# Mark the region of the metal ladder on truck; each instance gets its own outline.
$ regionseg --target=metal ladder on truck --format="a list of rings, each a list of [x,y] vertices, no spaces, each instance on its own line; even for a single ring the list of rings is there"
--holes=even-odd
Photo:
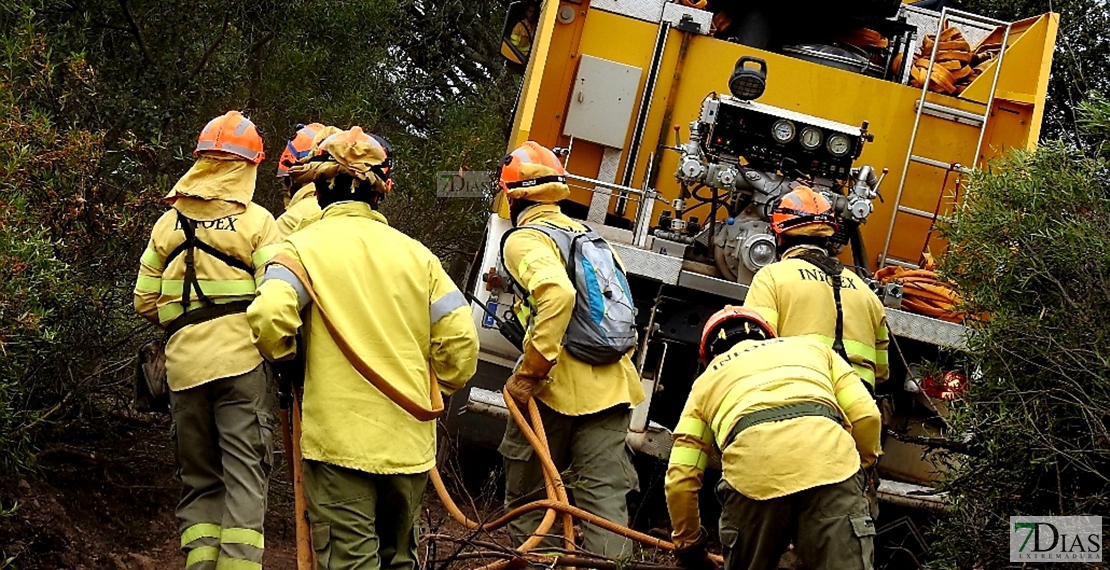
[[[951,172],[955,171],[962,175],[971,171],[978,162],[991,112],[1011,29],[1011,23],[993,19],[962,11],[943,8],[937,21],[932,49],[924,83],[916,106],[915,119],[895,198],[894,205],[882,252],[878,260],[878,266],[897,265],[914,268],[919,267],[916,263],[889,257],[889,250],[899,214],[929,219],[931,225],[936,223],[940,214],[913,208],[902,203],[909,168],[912,162]],[[970,112],[962,109],[928,101],[927,97],[940,42],[940,37],[946,23],[958,24],[987,31],[988,36],[1001,27],[1003,32],[1000,51],[994,63],[994,71],[987,101],[983,103],[967,99],[962,100],[983,106],[983,114]],[[959,161],[947,161],[918,154],[915,148],[923,114],[978,129],[977,145],[969,163],[971,168],[963,167]],[[940,191],[943,199],[944,187]]]

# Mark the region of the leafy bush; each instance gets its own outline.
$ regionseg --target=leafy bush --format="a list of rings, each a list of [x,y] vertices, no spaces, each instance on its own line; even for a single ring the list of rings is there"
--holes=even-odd
[[[940,539],[938,567],[1008,568],[1009,517],[1017,515],[1098,515],[1110,512],[1110,188],[1108,164],[1104,158],[1083,155],[1059,142],[1033,152],[1019,151],[973,176],[967,199],[947,229],[952,249],[943,259],[942,268],[958,285],[972,314],[987,314],[989,319],[975,324],[968,357],[981,376],[973,382],[964,404],[955,408],[950,418],[954,432],[972,434],[974,454],[955,466],[944,486],[953,500],[953,516],[935,529]],[[1084,109],[1090,135],[1106,137],[1110,123],[1110,103],[1095,97]]]

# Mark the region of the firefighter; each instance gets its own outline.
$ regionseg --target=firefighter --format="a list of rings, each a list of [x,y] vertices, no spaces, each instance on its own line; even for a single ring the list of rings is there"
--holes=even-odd
[[[729,306],[710,317],[704,328],[699,354],[707,370],[695,380],[676,428],[665,483],[665,491],[680,565],[690,569],[713,569],[706,550],[707,534],[700,524],[698,496],[707,462],[714,449],[721,450],[722,478],[716,490],[723,507],[719,526],[726,570],[774,570],[792,540],[806,567],[816,570],[870,570],[873,566],[873,537],[875,529],[864,493],[864,469],[878,460],[881,423],[877,406],[850,365],[823,343],[808,337],[776,337],[772,327],[755,311]]]
[[[884,306],[866,283],[828,254],[828,240],[838,229],[832,207],[822,195],[804,186],[798,186],[782,197],[773,209],[771,227],[777,238],[780,261],[760,269],[754,277],[743,305],[758,312],[771,326],[777,336],[809,336],[825,343],[850,362],[873,394],[877,383],[888,378],[888,334]],[[839,275],[839,287],[834,287],[833,275]]]
[[[325,126],[317,122],[306,125],[299,125],[295,134],[288,140],[278,162],[277,176],[282,182],[286,193],[284,199],[286,211],[277,219],[277,226],[283,238],[293,232],[302,220],[319,212],[320,208],[317,202],[315,185],[310,181],[290,176],[289,168],[308,157],[318,134],[333,134],[339,130],[333,127],[325,132]]]
[[[828,240],[838,229],[832,206],[825,197],[805,186],[797,186],[778,201],[772,211],[772,230],[776,236],[780,261],[762,268],[754,277],[744,302],[745,307],[753,309],[764,317],[778,336],[808,336],[826,343],[853,366],[874,397],[876,385],[889,378],[888,349],[889,339],[884,306],[867,284],[828,253]],[[878,476],[875,468],[868,471],[867,486],[872,518],[879,519]],[[839,283],[833,276],[839,275]]]
[[[557,202],[569,196],[564,167],[551,151],[530,140],[502,160],[498,181],[508,201],[513,226],[519,227],[504,240],[502,262],[528,302],[521,304],[531,315],[522,315],[529,328],[520,362],[506,385],[512,396],[522,405],[535,395],[554,462],[560,470],[573,469],[568,485],[578,506],[621,525],[628,525],[626,494],[639,486],[625,438],[630,419],[630,408],[645,399],[641,383],[627,352],[608,365],[591,365],[569,353],[563,343],[576,306],[576,289],[568,274],[560,248],[547,233],[523,226],[536,225],[582,233],[586,228],[562,214]],[[510,420],[498,451],[504,456],[506,483],[506,506],[510,508],[543,497],[544,480],[539,459],[514,421]],[[591,525],[586,527],[583,548],[616,559],[631,555],[631,541]],[[538,527],[542,514],[536,511],[509,524],[510,534],[519,545]]]
[[[258,351],[252,346],[245,311],[256,291],[255,280],[276,249],[279,238],[272,214],[252,201],[259,163],[264,159],[263,142],[255,125],[236,110],[211,120],[200,134],[195,153],[197,161],[166,197],[172,208],[157,221],[142,259],[133,298],[138,314],[164,327],[167,339],[165,349],[175,447],[183,490],[177,511],[188,570],[261,568],[268,479],[272,464],[272,439],[277,405],[274,382]]]
[[[301,228],[283,241],[247,313],[253,342],[268,360],[287,360],[303,349],[306,360],[301,445],[314,546],[319,569],[415,569],[419,508],[429,473],[435,462],[436,423],[429,409],[441,391],[449,393],[461,387],[476,371],[478,340],[469,305],[434,255],[420,243],[391,228],[376,208],[389,189],[382,165],[386,159],[385,149],[357,126],[323,140],[308,162],[291,168],[291,175],[312,179],[322,211],[319,219]],[[300,347],[295,337],[303,326]]]

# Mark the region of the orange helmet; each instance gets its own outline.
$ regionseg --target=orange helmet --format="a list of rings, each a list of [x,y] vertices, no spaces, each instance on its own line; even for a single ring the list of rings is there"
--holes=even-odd
[[[797,186],[779,200],[772,210],[772,230],[779,235],[826,237],[833,235],[839,228],[832,206],[825,197],[806,186]]]
[[[717,312],[708,319],[704,327],[698,354],[703,364],[707,364],[719,353],[741,340],[749,339],[756,340],[767,340],[776,336],[774,330],[760,314],[751,309],[730,305],[726,305],[723,309]],[[715,347],[716,342],[732,340],[732,342]]]
[[[528,141],[501,159],[498,184],[509,199],[525,199],[539,202],[554,203],[569,197],[569,188],[566,183],[566,172],[560,160],[552,151],[533,141]]]
[[[200,133],[194,156],[207,151],[217,151],[237,155],[254,164],[260,163],[265,157],[262,139],[255,125],[238,111],[230,111],[209,122]]]
[[[317,123],[312,123],[308,125],[299,125],[296,133],[287,142],[284,150],[279,158],[277,169],[277,178],[289,177],[289,167],[296,164],[309,155],[312,149],[312,145],[317,133],[323,129],[324,125]]]

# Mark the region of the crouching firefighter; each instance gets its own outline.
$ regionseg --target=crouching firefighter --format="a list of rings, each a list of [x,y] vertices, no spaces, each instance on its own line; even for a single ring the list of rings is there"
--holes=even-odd
[[[501,260],[518,299],[518,316],[528,329],[520,362],[506,385],[512,397],[523,405],[535,395],[554,462],[559,470],[573,469],[568,486],[578,507],[622,525],[628,525],[627,494],[639,484],[625,440],[630,418],[630,408],[645,399],[641,383],[629,355],[636,341],[634,309],[624,272],[608,244],[593,231],[563,215],[556,203],[569,195],[563,166],[553,152],[530,140],[502,159],[499,179],[515,228],[506,233],[501,243]],[[517,424],[510,419],[499,450],[505,459],[507,509],[543,497],[544,481],[540,461]],[[590,524],[585,531],[583,548],[615,559],[631,555],[631,541]],[[539,526],[540,511],[517,518],[507,528],[518,546]]]
[[[183,488],[177,512],[188,570],[260,569],[264,545],[263,530],[276,410],[276,393],[269,369],[251,343],[245,310],[256,294],[256,278],[273,254],[278,236],[273,216],[253,201],[258,164],[264,159],[262,140],[254,124],[235,110],[210,121],[200,135],[194,154],[198,160],[166,197],[172,208],[157,221],[142,259],[134,296],[135,309],[144,317],[164,327],[167,340],[165,350],[174,440]]]
[[[714,449],[721,450],[722,478],[716,490],[722,506],[719,530],[727,570],[774,570],[792,540],[806,567],[818,570],[870,570],[873,566],[873,537],[875,529],[864,493],[864,470],[878,460],[881,423],[877,406],[852,367],[823,342],[807,337],[776,337],[770,325],[755,311],[729,306],[710,317],[704,328],[699,354],[707,369],[693,384],[676,429],[665,482],[666,496],[680,565],[690,569],[713,569],[706,551],[706,532],[700,525],[698,497],[708,459]]]
[[[252,340],[266,358],[277,361],[294,358],[300,329],[305,368],[301,445],[313,543],[320,570],[411,569],[417,567],[417,522],[428,473],[435,463],[436,416],[442,411],[442,395],[461,388],[477,369],[478,340],[469,305],[430,250],[390,226],[376,208],[390,188],[382,166],[386,150],[358,126],[325,139],[305,162],[291,168],[291,175],[308,177],[315,183],[321,218],[297,230],[281,244],[248,311]]]

